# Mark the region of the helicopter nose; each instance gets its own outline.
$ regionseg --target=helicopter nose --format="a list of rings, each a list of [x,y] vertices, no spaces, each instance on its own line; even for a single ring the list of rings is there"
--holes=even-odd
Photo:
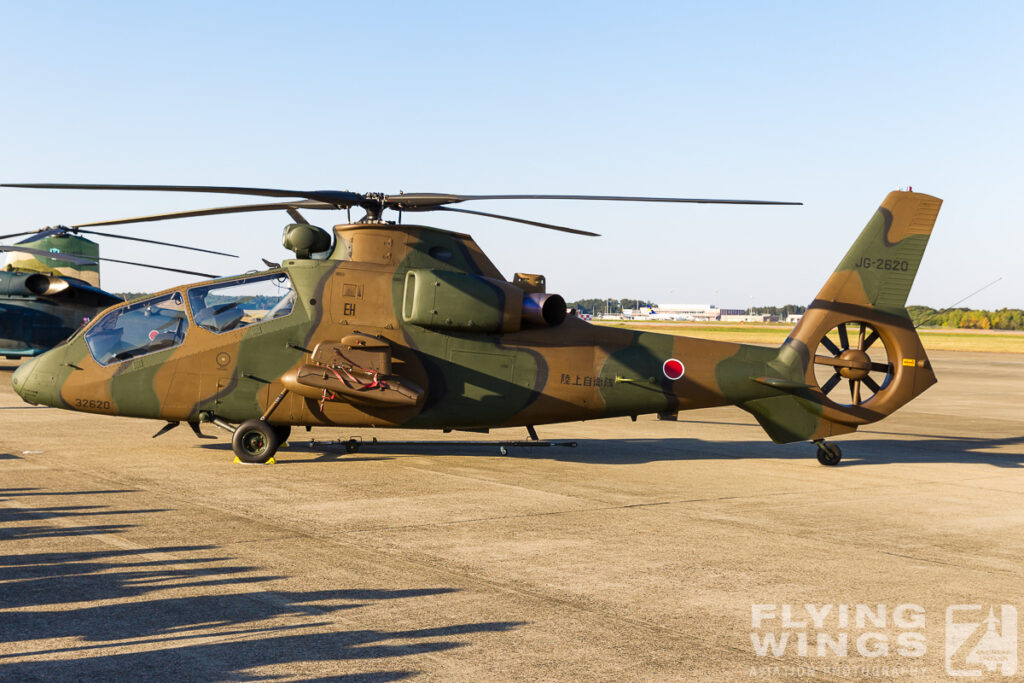
[[[59,363],[59,359],[53,357],[53,352],[48,352],[40,356],[24,362],[17,369],[12,376],[12,385],[15,391],[25,401],[31,404],[42,404],[52,406],[58,406],[60,400],[57,382],[57,373],[53,371]]]
[[[37,359],[33,358],[22,362],[12,375],[12,385],[16,393],[23,398],[26,402],[35,403],[31,399],[37,392],[30,387],[30,383]]]

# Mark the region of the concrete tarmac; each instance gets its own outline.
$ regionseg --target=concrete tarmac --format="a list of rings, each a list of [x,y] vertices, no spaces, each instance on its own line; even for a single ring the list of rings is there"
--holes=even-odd
[[[946,680],[952,670],[1001,679],[1021,648],[1010,608],[1024,609],[1024,354],[932,353],[940,383],[889,419],[838,440],[845,456],[839,468],[821,467],[810,444],[772,445],[751,417],[736,408],[686,412],[677,424],[646,417],[538,427],[541,439],[575,439],[578,448],[514,448],[503,458],[495,445],[459,445],[459,440],[526,439],[522,428],[482,435],[403,431],[313,430],[314,438],[438,439],[437,445],[369,445],[350,455],[341,447],[302,446],[308,435],[298,430],[273,466],[235,465],[226,434],[205,426],[216,439],[198,441],[184,425],[155,440],[159,422],[95,416],[26,405],[9,388],[14,362],[0,362],[0,680],[460,680]]]

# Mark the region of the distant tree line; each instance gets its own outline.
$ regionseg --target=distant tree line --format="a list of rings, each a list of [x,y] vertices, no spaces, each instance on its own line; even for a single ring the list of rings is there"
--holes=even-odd
[[[908,306],[908,311],[915,326],[977,329],[1024,330],[1024,312],[1020,309],[1013,309],[1003,308],[995,311],[979,310],[974,310],[966,308],[958,308],[938,310],[925,306]]]
[[[785,320],[788,315],[795,314],[803,315],[806,311],[806,306],[802,305],[797,305],[789,304],[780,307],[774,306],[770,306],[752,307],[748,309],[748,314],[753,315],[771,315],[781,320]]]
[[[645,307],[652,307],[658,305],[649,301],[634,299],[603,299],[589,298],[567,303],[569,307],[576,309],[581,313],[594,315],[605,314],[615,315],[620,314],[623,309],[635,309]]]
[[[146,292],[115,292],[114,295],[123,299],[126,301],[145,297],[150,295]]]

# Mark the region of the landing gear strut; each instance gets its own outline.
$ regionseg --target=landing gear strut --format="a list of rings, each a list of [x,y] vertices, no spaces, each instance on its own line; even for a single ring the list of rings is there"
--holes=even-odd
[[[232,441],[232,447],[239,460],[246,463],[265,463],[269,461],[282,443],[282,431],[260,419],[251,419],[244,422],[235,429]]]
[[[842,458],[842,453],[840,448],[837,444],[824,441],[823,439],[818,439],[813,442],[817,447],[817,458],[822,465],[830,466],[834,466],[838,465]]]

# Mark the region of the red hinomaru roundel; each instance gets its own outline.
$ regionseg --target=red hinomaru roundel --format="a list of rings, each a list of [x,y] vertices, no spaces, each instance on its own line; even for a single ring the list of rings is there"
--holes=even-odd
[[[682,362],[674,358],[670,358],[663,363],[663,372],[666,377],[671,380],[677,380],[682,377],[685,371],[685,368]]]

